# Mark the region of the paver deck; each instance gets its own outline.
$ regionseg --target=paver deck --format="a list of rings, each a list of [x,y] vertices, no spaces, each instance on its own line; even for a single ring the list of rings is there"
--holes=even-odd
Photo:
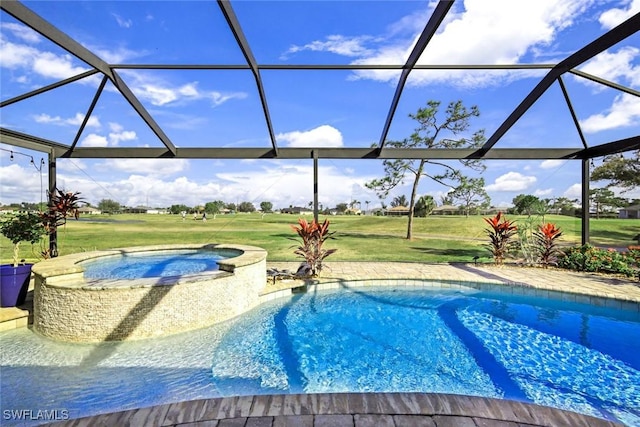
[[[54,425],[75,426],[212,426],[216,427],[231,426],[316,426],[405,426],[458,427],[587,426],[591,427],[619,425],[612,422],[566,411],[513,401],[454,395],[410,393],[348,393],[344,394],[317,394],[246,396],[208,399],[168,404],[60,422]],[[306,284],[310,286],[337,285],[346,287],[374,285],[376,281],[389,280],[411,286],[425,279],[455,284],[475,283],[492,284],[518,290],[532,289],[541,292],[562,292],[563,299],[612,305],[623,309],[640,311],[640,282],[634,279],[550,269],[463,264],[384,263],[374,262],[327,262],[320,278]],[[266,293],[280,294],[284,290],[305,285],[302,281],[278,281],[267,287]],[[269,263],[268,268],[296,270],[298,263]]]
[[[541,426],[564,427],[610,427],[622,425],[613,422],[567,411],[512,401],[458,395],[411,393],[339,393],[335,394],[301,394],[244,396],[188,401],[71,420],[53,424],[57,426],[105,427],[118,426],[242,427],[417,427],[528,427]]]

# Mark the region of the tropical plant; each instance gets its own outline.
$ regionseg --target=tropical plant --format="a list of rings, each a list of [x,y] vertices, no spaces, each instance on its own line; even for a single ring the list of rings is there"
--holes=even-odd
[[[42,237],[46,234],[40,215],[30,212],[16,214],[5,220],[0,224],[0,232],[13,243],[13,267],[17,267],[19,263],[19,248],[21,242],[28,242],[32,244],[39,242]]]
[[[49,249],[42,250],[42,255],[46,258],[54,257],[58,256],[57,233],[58,228],[66,226],[67,218],[71,217],[78,219],[80,214],[79,209],[82,200],[79,196],[80,192],[69,192],[62,190],[56,189],[51,193],[49,193],[48,211],[40,213],[40,219],[45,230],[49,237],[50,242]]]
[[[535,226],[533,222],[537,221],[532,217],[528,216],[521,221],[517,231],[521,255],[522,255],[521,262],[527,265],[535,265],[537,258],[537,253],[534,235]]]
[[[490,225],[491,229],[485,229],[490,239],[490,244],[486,245],[493,256],[496,265],[502,265],[507,255],[512,250],[512,244],[511,239],[517,232],[517,226],[515,225],[515,221],[511,221],[502,216],[502,212],[498,212],[494,217],[488,218],[482,218]]]
[[[417,201],[415,207],[415,211],[414,213],[416,217],[425,217],[430,214],[431,214],[436,205],[435,201],[431,195],[422,195]]]
[[[323,244],[329,239],[334,239],[335,232],[329,232],[329,221],[325,220],[321,225],[315,219],[309,222],[302,218],[298,219],[298,226],[292,225],[293,230],[297,233],[301,240],[299,241],[293,238],[289,238],[300,243],[294,252],[297,255],[301,256],[305,261],[298,271],[303,273],[303,275],[313,277],[319,275],[322,270],[324,259],[338,250],[336,249],[324,249]]]
[[[538,230],[533,233],[534,240],[540,263],[546,268],[550,264],[556,265],[558,256],[563,252],[558,248],[557,241],[562,235],[562,231],[553,223],[544,223],[538,227]]]

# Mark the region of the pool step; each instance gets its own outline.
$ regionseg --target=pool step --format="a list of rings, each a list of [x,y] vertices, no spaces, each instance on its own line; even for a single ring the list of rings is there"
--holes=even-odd
[[[20,328],[30,326],[33,322],[33,281],[32,281],[24,303],[17,307],[4,307],[0,308],[0,332]]]

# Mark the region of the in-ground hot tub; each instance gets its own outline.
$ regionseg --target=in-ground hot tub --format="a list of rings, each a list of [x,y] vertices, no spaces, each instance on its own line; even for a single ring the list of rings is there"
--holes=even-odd
[[[92,342],[143,339],[181,332],[211,325],[235,317],[259,304],[259,294],[266,284],[266,251],[254,246],[222,244],[172,245],[138,247],[79,253],[46,260],[34,265],[34,327],[37,332],[52,339],[74,342]],[[186,274],[122,279],[118,278],[86,279],[84,263],[92,263],[100,258],[131,257],[150,254],[194,252],[212,252],[218,269]]]

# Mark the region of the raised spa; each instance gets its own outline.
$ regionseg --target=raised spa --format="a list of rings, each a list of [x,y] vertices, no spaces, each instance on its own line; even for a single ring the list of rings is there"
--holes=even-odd
[[[95,342],[139,339],[166,335],[208,326],[235,317],[259,304],[259,295],[266,282],[266,250],[246,245],[208,244],[204,245],[171,245],[129,248],[73,254],[43,261],[33,267],[35,284],[34,295],[34,327],[40,334],[58,340],[74,342]]]

